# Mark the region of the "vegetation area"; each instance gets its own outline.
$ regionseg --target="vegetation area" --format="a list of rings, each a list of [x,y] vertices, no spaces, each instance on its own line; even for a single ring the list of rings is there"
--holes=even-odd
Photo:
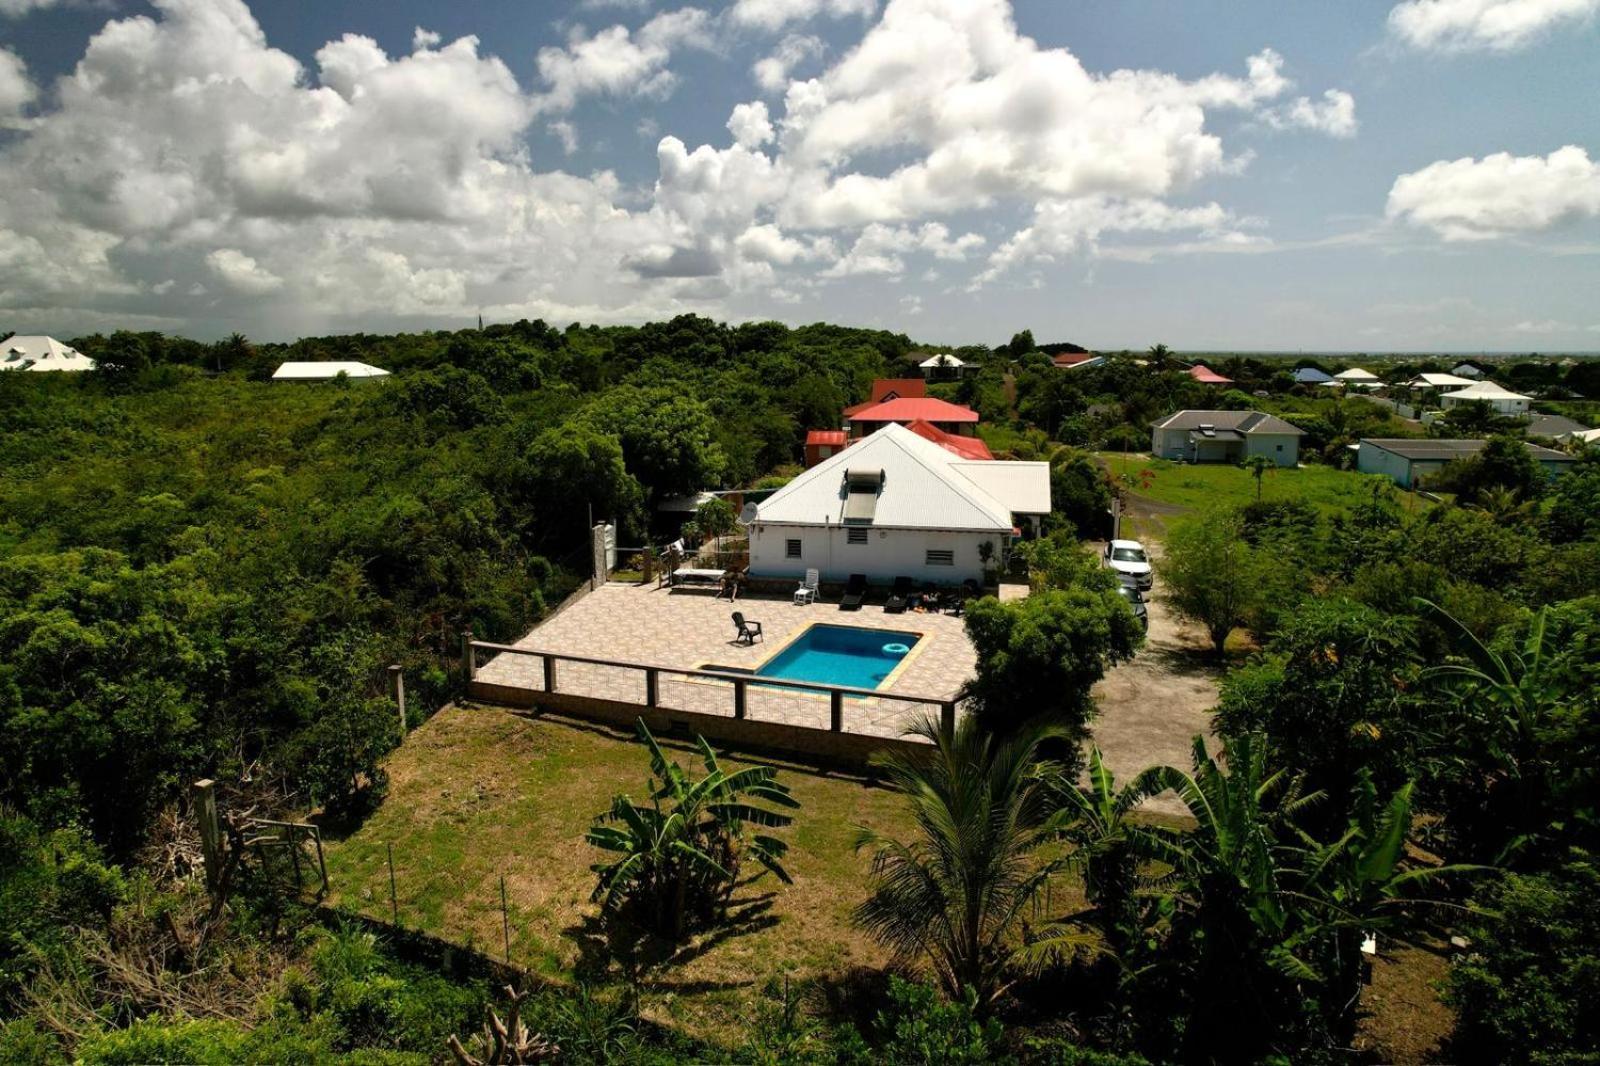
[[[662,497],[781,476],[799,459],[803,429],[829,424],[879,376],[905,375],[920,356],[904,336],[831,327],[727,326],[688,317],[638,328],[507,326],[448,334],[204,345],[130,332],[74,342],[102,364],[95,374],[0,376],[0,643],[0,1060],[417,1062],[494,1057],[493,1041],[471,1037],[492,1008],[527,1050],[569,1061],[950,1062],[1333,1062],[1357,1057],[1369,952],[1466,938],[1443,979],[1457,1031],[1431,1055],[1455,1061],[1584,1061],[1600,1052],[1588,1010],[1600,948],[1591,911],[1600,741],[1600,461],[1586,459],[1552,484],[1509,437],[1445,472],[1451,502],[1413,509],[1380,483],[1319,467],[1289,472],[1156,468],[1135,487],[1109,479],[1094,455],[1146,448],[1149,421],[1177,407],[1267,406],[1308,429],[1311,460],[1336,460],[1355,436],[1420,431],[1374,405],[1295,390],[1282,363],[1219,362],[1239,387],[1220,393],[1187,377],[1164,348],[1078,373],[1055,370],[1027,333],[993,349],[959,350],[979,371],[934,391],[978,408],[998,452],[1049,461],[1056,507],[1046,536],[1015,555],[1033,595],[972,605],[966,624],[979,660],[959,730],[928,733],[928,756],[885,760],[874,785],[675,743],[447,713],[403,747],[384,668],[404,666],[419,723],[452,697],[451,653],[460,632],[515,638],[567,593],[583,563],[590,510],[641,540]],[[1141,632],[1110,578],[1081,547],[1115,492],[1130,490],[1178,509],[1157,566],[1169,605],[1207,630],[1227,667],[1211,747],[1117,782],[1083,742],[1096,711],[1090,687],[1140,648]],[[282,863],[244,845],[253,821],[310,812],[324,829],[335,902],[375,920],[447,936],[471,965],[428,954],[425,939],[309,908]],[[208,893],[185,787],[201,775],[220,782],[230,861]],[[395,369],[394,379],[297,387],[264,382],[279,359],[338,356]],[[1506,379],[1568,403],[1600,393],[1587,366],[1534,362]],[[1190,816],[1182,826],[1138,817],[1140,801],[1173,792]],[[509,954],[531,971],[513,997],[493,990],[491,959]],[[714,507],[695,518],[708,539],[731,531]],[[1227,661],[1233,634],[1254,651]]]

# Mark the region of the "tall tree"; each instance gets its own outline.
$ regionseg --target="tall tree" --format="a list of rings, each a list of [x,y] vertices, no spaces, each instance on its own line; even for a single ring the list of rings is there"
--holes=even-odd
[[[1241,518],[1234,512],[1216,512],[1180,523],[1171,532],[1165,546],[1165,552],[1155,565],[1175,609],[1182,615],[1205,627],[1218,657],[1224,654],[1227,639],[1234,629],[1248,623],[1254,611],[1267,602],[1269,589],[1277,574],[1267,553],[1253,546],[1244,538]]]

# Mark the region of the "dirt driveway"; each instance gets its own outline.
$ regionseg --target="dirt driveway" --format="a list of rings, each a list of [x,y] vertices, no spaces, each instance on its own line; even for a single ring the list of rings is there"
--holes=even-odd
[[[1176,618],[1164,602],[1159,581],[1148,605],[1149,621],[1146,643],[1132,661],[1113,668],[1093,691],[1101,712],[1093,725],[1093,738],[1119,782],[1128,782],[1149,765],[1168,764],[1187,771],[1192,768],[1192,737],[1205,734],[1211,747],[1209,710],[1216,702],[1220,672],[1210,653],[1210,643],[1200,628]],[[1168,793],[1146,802],[1146,809],[1163,814],[1181,815],[1186,812],[1175,794]]]

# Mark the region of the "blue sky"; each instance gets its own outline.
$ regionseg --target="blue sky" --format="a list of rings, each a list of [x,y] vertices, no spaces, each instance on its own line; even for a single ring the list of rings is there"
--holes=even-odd
[[[71,335],[125,325],[210,337],[237,329],[267,340],[315,332],[459,327],[476,319],[631,322],[692,311],[732,320],[830,321],[891,328],[931,342],[999,342],[1018,329],[1095,346],[1262,350],[1600,351],[1600,0],[1409,0],[1323,4],[1165,0],[757,0],[426,3],[0,0],[0,247],[0,328]]]

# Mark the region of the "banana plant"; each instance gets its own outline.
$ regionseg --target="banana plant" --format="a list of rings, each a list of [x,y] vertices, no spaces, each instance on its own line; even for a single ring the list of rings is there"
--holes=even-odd
[[[648,802],[638,803],[625,794],[614,797],[611,809],[597,818],[585,837],[589,844],[619,857],[592,865],[598,881],[591,898],[609,915],[624,917],[677,944],[695,924],[721,918],[747,857],[785,883],[793,882],[783,863],[788,843],[768,833],[750,831],[749,826],[775,830],[792,824],[792,816],[771,808],[797,809],[800,805],[770,766],[753,766],[730,772],[724,769],[703,737],[695,737],[706,775],[697,780],[666,755],[641,718],[636,731],[649,752],[652,777]]]

